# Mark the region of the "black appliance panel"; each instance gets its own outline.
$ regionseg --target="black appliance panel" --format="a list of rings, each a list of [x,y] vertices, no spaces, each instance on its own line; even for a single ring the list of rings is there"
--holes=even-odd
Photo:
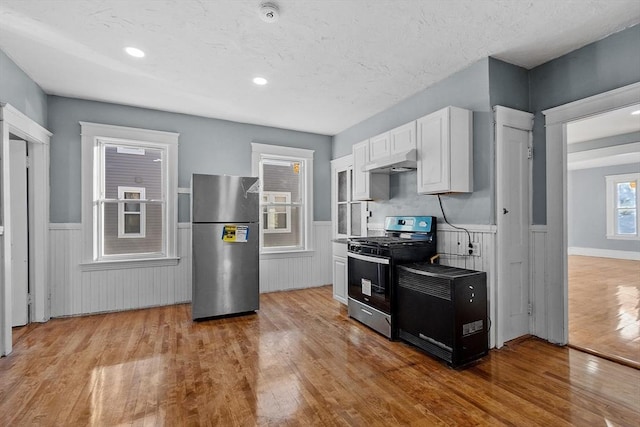
[[[464,365],[481,357],[488,353],[488,323],[486,280],[486,273],[444,266],[415,263],[399,267],[396,292],[397,312],[397,326],[399,330],[399,337],[446,361],[455,367]]]
[[[392,269],[388,258],[379,258],[363,256],[356,258],[350,255],[348,258],[348,296],[377,309],[385,313],[390,314],[390,308]],[[371,258],[367,261],[365,258]]]

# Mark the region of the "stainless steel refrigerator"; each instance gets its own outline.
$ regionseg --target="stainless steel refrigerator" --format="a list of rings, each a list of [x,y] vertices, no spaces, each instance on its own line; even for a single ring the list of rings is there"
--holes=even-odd
[[[191,186],[192,238],[192,316],[194,320],[218,316],[251,312],[259,309],[259,201],[258,178],[248,177],[193,174]]]

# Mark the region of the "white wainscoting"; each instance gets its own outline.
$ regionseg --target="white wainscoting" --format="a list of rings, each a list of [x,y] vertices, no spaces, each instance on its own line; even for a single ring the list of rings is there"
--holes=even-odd
[[[178,229],[178,255],[180,259],[177,265],[145,268],[130,268],[115,270],[83,271],[79,268],[82,261],[82,235],[81,224],[50,224],[50,245],[49,280],[52,317],[125,310],[187,302],[191,300],[191,260],[190,223],[180,223]],[[319,286],[331,283],[331,222],[315,222],[313,227],[315,252],[307,257],[260,260],[261,292],[266,292]]]
[[[332,227],[330,221],[316,221],[313,225],[313,242],[314,252],[306,256],[269,258],[263,257],[260,261],[260,289],[262,293],[294,289],[299,289],[332,284]]]
[[[531,284],[530,288],[532,293],[530,301],[532,305],[532,312],[530,329],[532,334],[544,339],[548,338],[547,315],[546,309],[547,305],[546,299],[548,294],[547,287],[547,269],[546,265],[547,239],[547,227],[543,225],[530,226],[530,276]]]
[[[496,337],[495,319],[497,319],[496,306],[496,286],[495,279],[496,275],[495,260],[496,227],[492,225],[461,225],[470,232],[471,242],[479,242],[480,250],[480,256],[458,256],[460,245],[467,251],[468,239],[466,232],[449,226],[445,224],[438,224],[438,241],[437,250],[441,254],[440,263],[444,265],[487,272],[487,286],[488,306],[491,328],[489,332],[490,348],[495,347]]]

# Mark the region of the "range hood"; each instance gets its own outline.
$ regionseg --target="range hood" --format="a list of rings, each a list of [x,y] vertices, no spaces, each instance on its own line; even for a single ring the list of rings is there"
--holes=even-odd
[[[385,174],[391,174],[413,170],[417,168],[416,153],[416,148],[402,152],[393,154],[386,157],[364,164],[361,171],[366,172]]]

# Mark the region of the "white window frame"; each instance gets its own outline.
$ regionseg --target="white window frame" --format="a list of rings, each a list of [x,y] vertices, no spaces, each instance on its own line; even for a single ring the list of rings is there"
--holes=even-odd
[[[260,241],[260,253],[265,256],[283,254],[294,255],[298,253],[302,255],[313,251],[313,235],[312,231],[313,217],[313,162],[314,150],[289,147],[257,143],[252,143],[252,175],[261,178],[261,171],[260,164],[262,159],[268,159],[288,161],[297,161],[302,163],[303,183],[303,187],[304,191],[302,205],[304,224],[302,231],[302,247],[264,247],[263,240],[264,231],[261,224]],[[262,187],[260,193],[260,199],[262,202],[263,196]]]
[[[606,203],[607,239],[626,240],[640,240],[638,214],[639,202],[638,191],[640,183],[640,173],[631,173],[629,174],[609,175],[605,176],[606,184]],[[636,234],[618,234],[617,219],[617,184],[624,182],[633,182],[634,180],[636,184]]]
[[[279,214],[283,212],[271,212],[267,211],[268,221],[267,225],[263,225],[264,229],[263,232],[268,234],[275,233],[291,233],[291,192],[267,191],[263,191],[263,198],[266,196],[269,206],[274,208],[278,206],[278,203],[273,200],[277,197],[285,197],[285,202],[284,202],[286,223],[287,227],[283,228],[274,228],[271,224],[271,216]]]
[[[118,199],[122,201],[118,203],[118,238],[142,238],[146,237],[146,204],[143,202],[146,201],[146,189],[143,187],[136,187],[118,186]],[[138,215],[140,218],[139,222],[140,226],[140,233],[127,233],[125,229],[126,217],[129,215]],[[125,208],[128,200],[136,200],[139,202],[134,202],[140,205],[138,211],[126,211]],[[125,199],[125,193],[139,193],[139,199]]]
[[[177,252],[178,142],[178,133],[84,122],[80,122],[81,128],[82,172],[82,219],[83,261],[81,265],[82,270],[98,270],[176,265],[178,261]],[[117,256],[101,257],[99,249],[98,221],[96,195],[100,193],[102,179],[100,147],[105,142],[131,147],[150,148],[162,150],[164,154],[162,160],[164,181],[162,185],[164,204],[165,226],[163,238],[164,242],[162,253],[121,255]]]

